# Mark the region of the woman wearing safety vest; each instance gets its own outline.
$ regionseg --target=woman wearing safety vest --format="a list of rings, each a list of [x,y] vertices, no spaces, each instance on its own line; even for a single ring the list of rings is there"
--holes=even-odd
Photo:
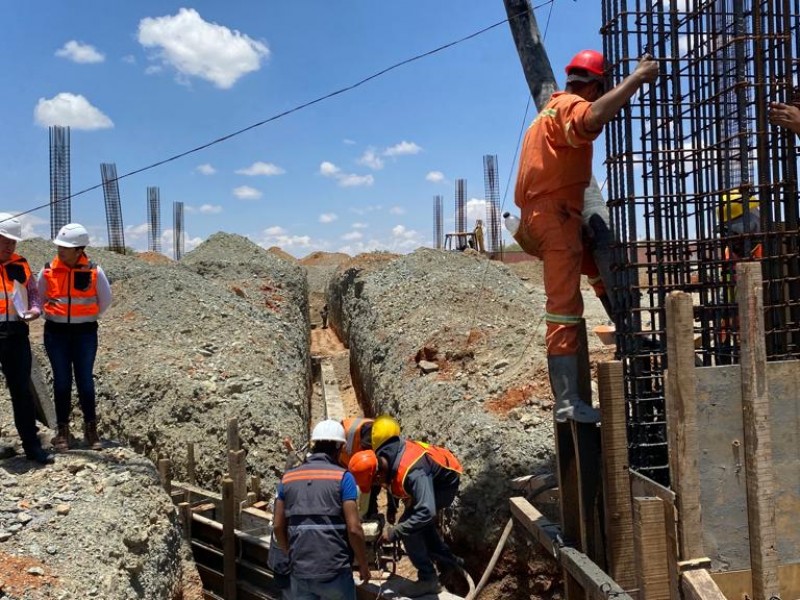
[[[53,456],[42,448],[37,432],[35,408],[29,385],[32,362],[28,322],[37,319],[41,312],[38,290],[27,261],[16,253],[16,243],[22,239],[22,227],[20,221],[8,213],[0,213],[0,282],[3,292],[0,296],[0,363],[11,398],[15,425],[27,458],[41,464],[53,463]]]
[[[39,292],[43,298],[45,319],[44,342],[53,373],[54,400],[57,420],[57,434],[52,442],[57,452],[69,451],[72,378],[74,373],[77,390],[84,421],[84,435],[87,445],[93,450],[103,449],[98,435],[93,370],[98,344],[98,319],[111,304],[112,295],[109,283],[102,269],[88,259],[84,251],[89,242],[88,231],[81,224],[71,223],[61,228],[54,242],[58,249],[57,257],[40,272],[38,282]]]

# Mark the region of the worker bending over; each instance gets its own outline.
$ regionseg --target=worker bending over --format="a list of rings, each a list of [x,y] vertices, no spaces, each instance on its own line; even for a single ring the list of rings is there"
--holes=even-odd
[[[441,570],[463,566],[463,560],[454,555],[442,539],[436,527],[437,513],[452,505],[457,493],[463,468],[457,458],[448,449],[398,437],[392,437],[381,445],[376,451],[363,451],[355,454],[348,465],[362,491],[368,490],[376,483],[388,488],[393,496],[403,500],[407,506],[397,526],[388,526],[384,531],[382,541],[391,542],[397,539],[402,540],[407,554],[418,572],[418,580],[407,590],[394,590],[410,597],[416,597],[441,591],[434,562],[438,563]]]
[[[584,193],[591,179],[592,144],[604,127],[644,84],[655,82],[658,75],[658,63],[648,54],[641,59],[634,72],[610,91],[606,91],[606,66],[603,56],[598,52],[586,50],[577,54],[566,68],[567,82],[565,91],[555,93],[526,132],[515,191],[515,202],[521,210],[520,237],[528,241],[528,251],[543,260],[547,328],[546,341],[551,385],[555,399],[555,418],[559,423],[570,419],[591,424],[600,420],[599,412],[581,400],[578,391],[578,326],[583,316],[583,302],[580,290],[581,267],[584,256],[582,237]]]
[[[297,600],[355,600],[356,596],[351,566],[354,552],[359,565],[359,571],[362,582],[368,582],[370,577],[364,536],[357,510],[357,490],[353,476],[337,464],[338,455],[346,440],[343,426],[338,421],[324,420],[316,425],[311,434],[311,453],[302,465],[285,473],[280,484],[275,504],[274,531],[278,546],[289,553],[291,577],[291,597]]]

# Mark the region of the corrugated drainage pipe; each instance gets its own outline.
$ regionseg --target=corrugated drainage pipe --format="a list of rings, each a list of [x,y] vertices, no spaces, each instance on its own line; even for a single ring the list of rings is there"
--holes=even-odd
[[[465,600],[476,600],[484,587],[488,581],[490,575],[497,563],[510,534],[513,526],[513,517],[507,523],[500,538],[493,554],[477,586],[466,596]]]

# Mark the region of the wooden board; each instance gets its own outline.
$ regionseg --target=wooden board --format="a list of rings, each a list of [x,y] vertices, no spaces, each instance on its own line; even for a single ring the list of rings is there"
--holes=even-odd
[[[742,419],[740,366],[732,365],[696,368],[699,440],[701,453],[699,461],[704,549],[712,561],[712,571],[749,570],[748,519],[746,501],[744,438]],[[782,564],[800,563],[800,527],[796,524],[800,510],[800,384],[800,360],[767,363],[775,477],[776,522],[778,555]]]
[[[733,571],[710,574],[713,579],[728,600],[740,600],[746,596],[753,598],[751,575],[749,570],[743,571]],[[780,597],[788,600],[800,598],[800,563],[781,565],[777,568],[780,588]]]

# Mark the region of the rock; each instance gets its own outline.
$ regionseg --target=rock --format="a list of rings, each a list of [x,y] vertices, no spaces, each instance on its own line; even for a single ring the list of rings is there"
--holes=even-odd
[[[32,567],[27,569],[27,573],[33,575],[37,576],[41,576],[44,575],[44,569],[40,567]]]
[[[417,365],[424,375],[425,374],[435,372],[439,370],[439,366],[437,363],[424,360],[421,360]]]
[[[29,513],[21,512],[17,514],[17,520],[24,525],[25,524],[29,523],[33,518]]]
[[[5,531],[0,531],[0,542],[4,542],[10,539],[13,535],[11,532]]]
[[[56,506],[56,514],[60,516],[64,516],[68,515],[72,507],[68,504],[60,504]]]

